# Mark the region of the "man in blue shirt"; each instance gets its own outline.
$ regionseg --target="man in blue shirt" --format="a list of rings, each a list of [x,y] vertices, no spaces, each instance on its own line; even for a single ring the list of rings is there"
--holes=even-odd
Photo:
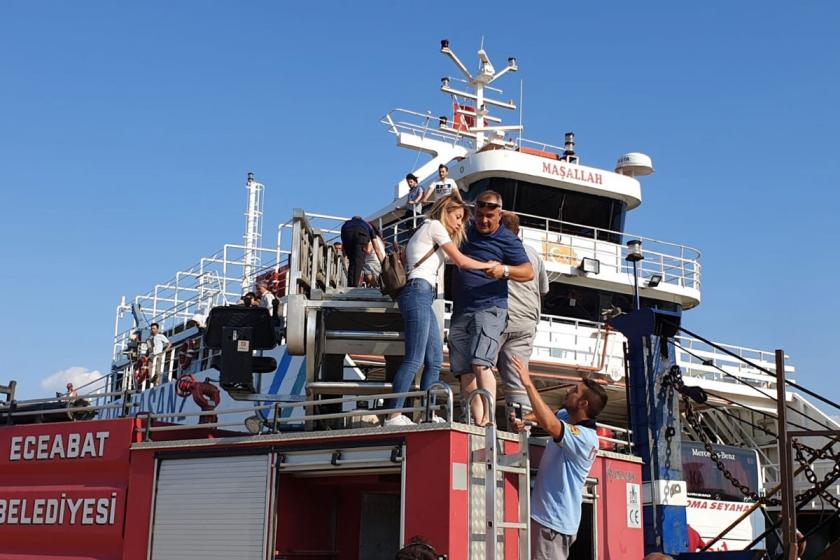
[[[531,495],[531,548],[532,560],[564,560],[569,558],[570,549],[575,540],[581,517],[582,494],[586,478],[594,462],[599,445],[595,427],[595,420],[607,403],[607,392],[595,381],[585,378],[565,395],[564,408],[554,414],[544,401],[531,380],[526,366],[517,357],[513,357],[513,365],[527,392],[533,411],[522,420],[510,418],[515,430],[520,433],[527,421],[536,421],[551,437],[540,462],[536,482]]]
[[[480,194],[475,204],[476,214],[460,250],[465,255],[483,262],[495,261],[501,264],[485,271],[455,269],[453,277],[453,310],[448,337],[450,369],[460,380],[462,398],[466,401],[471,393],[478,389],[488,390],[495,404],[496,384],[494,371],[500,347],[499,341],[507,322],[508,292],[508,280],[527,282],[534,278],[534,271],[520,239],[504,228],[501,222],[503,200],[498,192],[487,190]],[[495,411],[487,408],[480,398],[475,398],[472,403],[471,411],[476,425],[483,426],[491,421]]]

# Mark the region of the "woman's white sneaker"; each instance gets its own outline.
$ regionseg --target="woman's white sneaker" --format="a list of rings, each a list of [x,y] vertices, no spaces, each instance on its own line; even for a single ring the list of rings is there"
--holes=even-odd
[[[384,425],[387,426],[405,426],[416,425],[413,421],[404,415],[400,414],[401,415],[385,420]]]

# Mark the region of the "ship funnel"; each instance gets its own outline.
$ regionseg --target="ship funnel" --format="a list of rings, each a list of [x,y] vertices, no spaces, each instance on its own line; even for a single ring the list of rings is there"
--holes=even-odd
[[[651,175],[654,171],[651,158],[647,155],[642,153],[634,152],[622,155],[618,160],[616,165],[615,172],[630,177],[637,177]]]
[[[574,150],[575,144],[575,136],[574,132],[567,132],[565,135],[564,156],[568,158],[576,155]]]

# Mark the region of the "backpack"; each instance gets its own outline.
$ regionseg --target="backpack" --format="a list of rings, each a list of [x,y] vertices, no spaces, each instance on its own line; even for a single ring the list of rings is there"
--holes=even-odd
[[[405,287],[407,282],[407,275],[405,267],[405,250],[394,241],[393,250],[382,262],[382,271],[379,277],[380,290],[383,294],[388,295],[394,300],[397,300],[400,294]],[[430,251],[419,260],[415,265],[415,267],[419,266],[433,254],[437,251],[438,245],[434,244]]]

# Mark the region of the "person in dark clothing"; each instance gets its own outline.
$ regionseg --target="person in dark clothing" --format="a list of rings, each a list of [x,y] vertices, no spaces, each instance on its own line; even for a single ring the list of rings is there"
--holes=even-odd
[[[341,237],[344,253],[347,257],[349,262],[348,271],[348,286],[355,287],[359,285],[365,260],[371,249],[371,243],[375,236],[375,233],[371,225],[358,215],[343,223],[341,230]]]

